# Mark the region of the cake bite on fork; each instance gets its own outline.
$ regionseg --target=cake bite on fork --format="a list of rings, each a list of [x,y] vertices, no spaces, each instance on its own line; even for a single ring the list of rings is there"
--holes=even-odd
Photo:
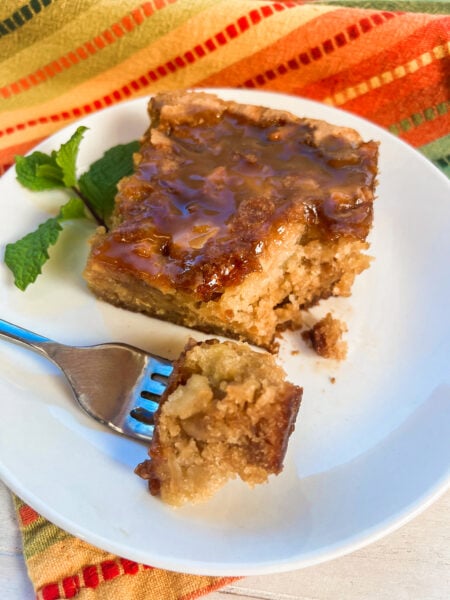
[[[246,344],[214,340],[199,342],[191,339],[178,359],[172,363],[168,360],[127,344],[111,343],[82,347],[63,344],[0,319],[0,338],[20,344],[46,357],[58,366],[65,376],[80,407],[98,422],[126,436],[150,442],[150,458],[136,467],[137,474],[149,481],[150,492],[169,504],[178,505],[206,500],[229,480],[238,477],[251,485],[266,482],[269,476],[282,471],[289,438],[293,432],[303,390],[285,380],[285,374],[272,355],[255,351]]]

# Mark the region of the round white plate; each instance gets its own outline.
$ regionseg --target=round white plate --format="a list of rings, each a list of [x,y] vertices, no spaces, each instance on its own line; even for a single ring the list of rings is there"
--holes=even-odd
[[[153,566],[199,574],[241,575],[288,570],[318,563],[353,550],[384,535],[419,512],[448,487],[450,476],[450,186],[445,177],[417,152],[377,126],[342,111],[295,97],[255,91],[219,90],[223,98],[274,107],[358,129],[365,139],[380,140],[380,171],[371,252],[376,257],[370,269],[359,276],[351,298],[324,302],[314,310],[318,316],[331,309],[348,323],[349,356],[342,364],[320,359],[304,346],[298,334],[285,336],[279,357],[291,380],[304,387],[304,399],[286,457],[284,473],[252,491],[240,482],[231,482],[208,503],[174,510],[149,495],[145,482],[132,473],[135,466],[146,457],[146,447],[101,428],[79,411],[59,371],[38,355],[0,340],[0,476],[18,495],[55,524],[101,548]],[[10,272],[0,264],[0,317],[55,339],[81,345],[113,340],[128,342],[172,358],[177,355],[192,331],[112,307],[95,299],[87,290],[81,276],[92,228],[81,223],[69,226],[54,249],[42,276],[24,293],[14,287]],[[19,186],[12,168],[0,181],[0,245],[16,240],[58,210],[62,193],[32,193]],[[147,127],[146,100],[141,99],[94,114],[81,122],[90,128],[82,143],[79,162],[81,172],[110,146],[138,138]],[[39,146],[48,152],[67,140],[78,124],[68,127]]]

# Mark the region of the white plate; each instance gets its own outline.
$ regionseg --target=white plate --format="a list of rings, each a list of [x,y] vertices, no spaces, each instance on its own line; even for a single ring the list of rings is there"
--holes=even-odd
[[[385,131],[355,116],[311,101],[265,92],[220,90],[221,97],[265,105],[357,128],[365,138],[381,141],[379,187],[371,251],[377,260],[357,281],[351,298],[325,302],[315,310],[321,314],[330,308],[348,323],[349,357],[341,366],[318,358],[304,347],[296,334],[285,337],[280,358],[291,380],[304,386],[304,398],[295,432],[291,439],[283,474],[252,491],[240,482],[231,482],[207,504],[173,510],[148,494],[145,483],[133,473],[134,466],[146,457],[146,447],[102,429],[79,411],[56,368],[37,355],[0,341],[0,475],[8,486],[43,515],[66,530],[106,550],[154,566],[198,574],[241,575],[288,570],[325,561],[369,543],[413,517],[449,486],[450,441],[450,202],[448,181],[421,155]],[[14,288],[9,270],[0,265],[0,316],[65,343],[86,344],[112,340],[125,341],[175,358],[191,331],[97,302],[86,289],[81,276],[90,231],[78,224],[65,232],[43,274],[24,294]],[[110,146],[138,138],[147,126],[146,99],[139,99],[95,114],[81,121],[90,128],[82,144],[79,163],[81,171]],[[16,182],[13,169],[0,180],[0,238],[2,245],[19,237],[56,211],[59,194],[29,193]],[[77,125],[72,125],[39,146],[47,152],[66,141]]]

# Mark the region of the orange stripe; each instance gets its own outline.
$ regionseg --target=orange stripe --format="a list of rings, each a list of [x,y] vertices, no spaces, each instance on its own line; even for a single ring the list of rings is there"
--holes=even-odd
[[[82,45],[42,67],[35,72],[27,75],[20,80],[4,86],[0,89],[0,94],[4,99],[8,98],[12,95],[17,95],[44,82],[62,72],[69,69],[81,60],[86,60],[107,46],[100,37],[96,36]],[[106,30],[102,34],[108,44],[112,44],[134,29],[135,25],[139,25],[143,23],[145,19],[153,15],[154,11],[150,2],[147,2],[123,17],[120,21],[113,24]],[[154,0],[153,4],[157,10],[165,7],[167,3]],[[168,0],[168,3],[173,3],[177,0]]]

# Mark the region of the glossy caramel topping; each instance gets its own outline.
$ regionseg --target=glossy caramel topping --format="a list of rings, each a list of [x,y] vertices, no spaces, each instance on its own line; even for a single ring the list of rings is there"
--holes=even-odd
[[[200,299],[210,300],[221,294],[226,286],[240,283],[248,273],[259,269],[259,257],[271,239],[283,240],[283,232],[293,221],[306,224],[303,241],[315,238],[329,239],[345,234],[364,240],[371,226],[374,177],[376,173],[377,144],[356,142],[328,131],[317,136],[314,124],[279,111],[258,112],[253,118],[245,109],[219,101],[208,107],[190,106],[178,112],[173,105],[166,110],[154,100],[151,114],[153,123],[142,145],[140,161],[133,176],[122,183],[116,202],[115,217],[119,224],[94,251],[96,258],[135,272],[140,277],[163,288],[185,289],[197,294]]]

